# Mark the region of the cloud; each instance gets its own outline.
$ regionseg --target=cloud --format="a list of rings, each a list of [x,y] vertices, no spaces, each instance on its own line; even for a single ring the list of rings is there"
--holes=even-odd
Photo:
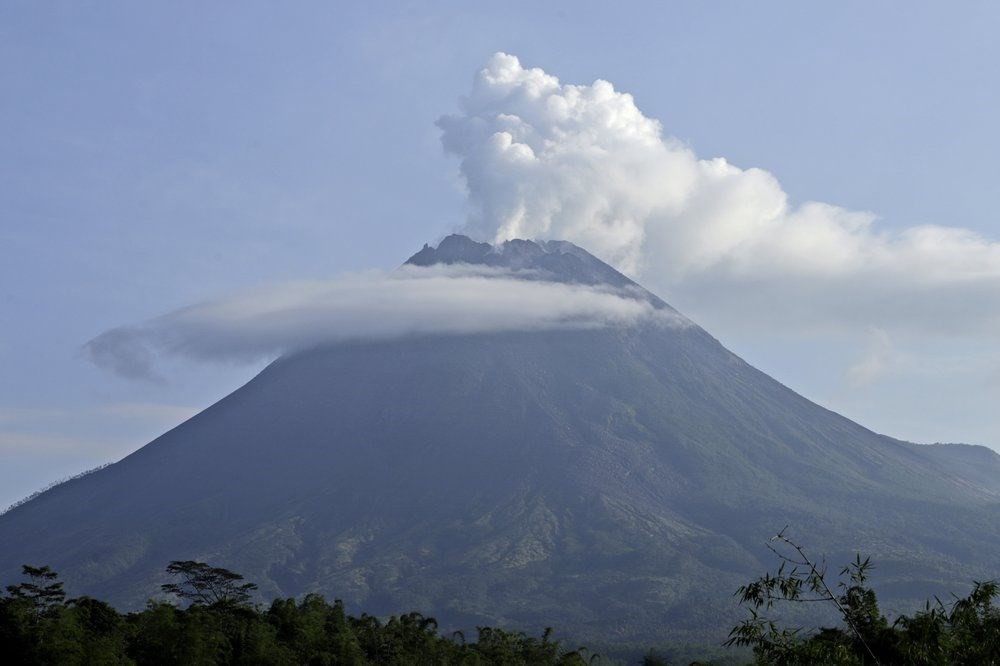
[[[85,353],[98,365],[130,379],[160,379],[155,365],[162,356],[178,356],[196,360],[250,362],[328,343],[353,339],[389,338],[411,334],[448,334],[629,325],[644,321],[655,321],[672,325],[688,325],[687,320],[667,310],[658,310],[645,300],[604,288],[521,279],[513,274],[464,266],[405,267],[390,274],[371,272],[333,280],[271,285],[226,298],[187,307],[137,325],[118,327],[105,332],[85,344]]]
[[[0,426],[16,424],[36,425],[70,421],[86,421],[109,418],[120,420],[141,421],[169,425],[179,423],[195,415],[200,409],[191,406],[157,403],[116,402],[83,408],[20,408],[0,407]]]
[[[865,351],[861,357],[846,370],[845,377],[852,386],[859,387],[871,384],[886,374],[890,369],[894,360],[895,350],[889,335],[885,330],[875,327],[870,327],[868,331],[868,339]]]
[[[135,449],[138,442],[144,442],[195,415],[199,408],[171,404],[136,402],[115,402],[82,407],[0,407],[0,456],[6,461],[21,460],[50,461],[58,459],[64,464],[70,461],[87,465],[104,460],[120,458]]]
[[[470,93],[460,100],[460,113],[439,118],[444,150],[460,158],[460,173],[466,184],[470,211],[465,229],[473,235],[496,242],[512,238],[565,239],[579,244],[662,293],[679,299],[677,305],[696,303],[715,319],[736,315],[745,325],[763,319],[832,326],[887,326],[897,323],[934,333],[996,333],[1000,328],[1000,245],[968,229],[924,224],[896,231],[879,228],[875,214],[818,202],[791,203],[775,176],[762,169],[736,167],[722,158],[700,159],[691,148],[665,135],[659,122],[643,115],[630,95],[599,79],[590,85],[568,85],[538,68],[524,68],[516,57],[497,52],[476,76]]]
[[[96,456],[101,457],[119,452],[123,446],[135,445],[133,441],[127,444],[106,439],[92,438],[46,433],[0,431],[0,453],[5,456],[26,455],[54,455],[59,456],[70,454]]]

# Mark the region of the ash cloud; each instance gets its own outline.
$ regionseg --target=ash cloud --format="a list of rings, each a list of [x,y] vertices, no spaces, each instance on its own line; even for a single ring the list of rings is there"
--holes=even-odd
[[[461,99],[458,113],[438,119],[445,151],[458,157],[471,211],[464,229],[471,235],[495,242],[516,238],[566,239],[583,246],[707,322],[752,325],[766,313],[765,327],[777,322],[863,331],[870,326],[899,326],[931,334],[995,334],[1000,328],[1000,244],[965,228],[927,224],[898,230],[881,229],[874,214],[820,202],[793,204],[775,176],[762,169],[736,167],[723,158],[702,159],[689,147],[665,134],[659,122],[642,114],[632,96],[599,79],[590,85],[569,85],[538,68],[525,68],[515,56],[497,52],[476,76],[470,93]]]

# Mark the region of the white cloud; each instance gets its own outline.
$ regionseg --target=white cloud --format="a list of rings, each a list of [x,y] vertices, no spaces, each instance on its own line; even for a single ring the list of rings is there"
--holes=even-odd
[[[326,343],[359,338],[387,338],[410,334],[441,334],[629,325],[653,320],[670,325],[688,325],[687,320],[666,310],[657,310],[645,300],[604,288],[520,279],[511,274],[465,266],[424,268],[407,266],[391,274],[367,273],[334,280],[270,285],[234,296],[184,308],[137,325],[116,328],[101,334],[85,345],[86,354],[97,364],[129,378],[156,378],[156,358],[166,355],[205,360],[248,362]]]
[[[117,453],[122,448],[122,443],[105,439],[91,438],[57,434],[14,431],[15,432],[0,431],[0,454],[11,456],[24,454],[41,455],[51,455],[78,454],[95,455],[101,457]]]
[[[748,323],[762,317],[833,326],[901,325],[933,332],[973,334],[1000,331],[1000,245],[964,228],[926,225],[895,231],[880,229],[874,214],[812,201],[793,206],[777,179],[765,170],[738,168],[722,158],[700,159],[689,147],[664,135],[659,122],[642,114],[631,97],[601,79],[590,85],[568,85],[539,69],[524,69],[516,57],[498,52],[476,76],[471,92],[460,101],[460,113],[439,119],[444,149],[460,158],[460,172],[467,186],[470,208],[466,229],[473,235],[497,242],[516,237],[574,241],[669,297],[678,296],[680,307],[692,301],[719,318],[731,309]]]
[[[0,407],[0,455],[10,460],[16,457],[38,457],[47,460],[52,457],[89,462],[118,458],[135,449],[136,445],[194,416],[200,408],[160,403],[115,402],[84,407]]]
[[[85,408],[20,408],[0,407],[0,425],[23,424],[34,425],[68,421],[76,421],[112,418],[120,420],[141,421],[168,424],[176,424],[193,416],[199,411],[197,407],[157,403],[116,402]]]
[[[861,357],[847,369],[845,375],[848,382],[855,387],[865,386],[874,382],[883,376],[890,370],[894,360],[895,350],[889,335],[885,330],[875,327],[870,327],[868,331],[868,339],[865,350]]]

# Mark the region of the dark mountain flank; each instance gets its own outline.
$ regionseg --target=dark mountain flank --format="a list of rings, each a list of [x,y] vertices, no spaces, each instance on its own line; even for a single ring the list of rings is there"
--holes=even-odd
[[[65,575],[70,593],[99,595],[126,607],[138,607],[157,591],[167,561],[196,558],[238,571],[259,584],[262,597],[318,592],[376,614],[421,609],[453,628],[489,623],[533,629],[548,623],[578,637],[614,641],[717,636],[733,624],[735,587],[771,565],[763,542],[786,523],[799,542],[839,563],[859,551],[873,555],[875,587],[891,609],[935,593],[964,592],[970,581],[1000,575],[1000,457],[982,447],[915,445],[879,435],[798,395],[735,356],[700,327],[647,324],[636,327],[420,337],[340,344],[280,358],[236,392],[116,464],[53,488],[0,517],[0,581],[13,582],[22,563],[48,564]],[[411,257],[411,264],[468,263],[499,267],[525,278],[604,285],[668,309],[666,304],[590,254],[569,243],[514,241],[495,247],[453,235]]]

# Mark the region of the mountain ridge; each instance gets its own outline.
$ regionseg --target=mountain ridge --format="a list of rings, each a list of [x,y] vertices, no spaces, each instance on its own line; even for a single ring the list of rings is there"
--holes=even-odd
[[[264,597],[318,591],[378,614],[421,608],[455,629],[483,622],[526,628],[547,621],[580,638],[605,638],[609,624],[621,640],[714,638],[736,610],[730,598],[735,587],[765,568],[767,536],[789,523],[802,541],[837,561],[859,550],[874,555],[889,602],[901,606],[998,574],[991,553],[1000,545],[1000,490],[983,451],[926,447],[880,435],[804,398],[743,361],[701,328],[640,325],[627,328],[413,336],[404,339],[339,343],[281,357],[238,390],[114,465],[51,489],[0,517],[0,541],[17,545],[0,553],[0,576],[7,581],[22,563],[48,564],[65,573],[71,593],[99,594],[125,607],[137,607],[158,590],[163,564],[172,559],[201,559],[239,571],[259,584]],[[624,289],[644,297],[635,283],[576,246],[525,241],[486,251],[472,240],[449,236],[436,248],[426,247],[409,259],[410,264],[480,263],[529,279],[552,278]]]

